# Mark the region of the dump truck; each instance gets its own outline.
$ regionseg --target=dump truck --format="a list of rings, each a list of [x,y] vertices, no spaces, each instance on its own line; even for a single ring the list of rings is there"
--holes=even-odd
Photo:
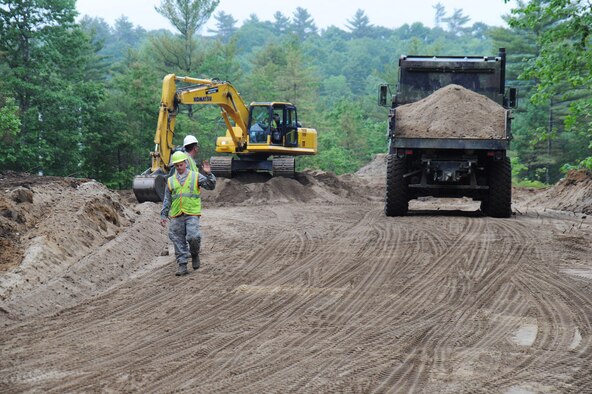
[[[399,56],[399,80],[394,95],[389,84],[381,85],[379,89],[379,105],[389,107],[388,120],[388,144],[385,209],[386,216],[405,216],[408,212],[408,204],[410,200],[425,196],[459,198],[468,197],[481,202],[481,210],[488,216],[506,218],[511,215],[511,165],[507,152],[512,138],[511,133],[512,108],[516,107],[517,93],[515,88],[507,88],[505,79],[506,53],[503,47],[496,56]]]

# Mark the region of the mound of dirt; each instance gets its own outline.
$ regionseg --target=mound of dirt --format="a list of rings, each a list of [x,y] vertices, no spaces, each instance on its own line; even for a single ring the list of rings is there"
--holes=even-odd
[[[539,204],[551,209],[574,212],[579,212],[587,214],[592,214],[592,172],[585,170],[574,170],[569,172],[565,178],[546,191],[537,195],[530,203],[534,203]]]
[[[305,170],[304,172],[298,173],[294,179],[279,177],[272,177],[268,174],[261,173],[253,174],[240,174],[233,178],[219,178],[214,191],[202,190],[203,201],[206,207],[237,206],[290,203],[353,202],[368,201],[368,196],[361,188],[361,184],[357,183],[357,179],[347,176],[337,176],[331,173],[320,171]]]
[[[9,309],[15,298],[31,298],[25,304],[34,309],[49,301],[65,305],[75,296],[72,288],[109,286],[110,281],[116,274],[117,267],[124,268],[132,261],[163,248],[164,240],[153,246],[148,243],[116,240],[119,234],[134,224],[139,216],[148,217],[146,213],[134,210],[122,203],[119,196],[94,180],[37,176],[28,174],[1,174],[0,187],[3,192],[0,198],[0,301],[4,310]],[[103,247],[113,251],[119,250],[119,254],[108,259],[102,259],[107,253],[97,253]],[[42,283],[44,291],[56,292],[50,297],[38,293]],[[151,204],[154,212],[153,224],[158,223],[156,204]],[[130,257],[130,252],[137,243],[139,249]],[[134,234],[138,240],[146,235]],[[48,285],[52,280],[56,282],[55,286]],[[118,242],[122,247],[117,247],[113,242]],[[151,234],[154,238],[162,238],[158,235]]]
[[[482,95],[455,84],[451,84],[440,89],[429,96],[416,102],[400,106],[396,110],[396,131],[398,136],[412,138],[460,138],[483,139],[500,139],[505,137],[505,109],[494,101]]]
[[[0,185],[3,192],[0,198],[0,310],[12,317],[24,317],[73,305],[104,290],[146,268],[146,264],[155,261],[155,257],[167,252],[169,244],[166,230],[161,227],[158,219],[162,204],[150,203],[137,204],[130,191],[114,192],[92,179],[45,177],[27,174],[1,174]],[[369,194],[360,178],[350,175],[339,176],[321,171],[307,171],[297,174],[296,179],[272,178],[266,174],[247,174],[231,179],[220,178],[215,191],[203,191],[204,207],[324,203],[355,204],[371,201],[374,197]]]
[[[386,168],[387,154],[377,154],[372,161],[371,161],[356,172],[355,175],[362,177],[386,177]]]

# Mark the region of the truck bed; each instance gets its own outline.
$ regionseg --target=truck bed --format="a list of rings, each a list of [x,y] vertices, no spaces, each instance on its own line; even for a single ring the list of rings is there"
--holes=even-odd
[[[395,136],[391,143],[394,148],[432,149],[455,149],[466,150],[470,149],[477,150],[505,150],[509,149],[510,139],[470,139],[448,138],[417,138],[397,137]]]

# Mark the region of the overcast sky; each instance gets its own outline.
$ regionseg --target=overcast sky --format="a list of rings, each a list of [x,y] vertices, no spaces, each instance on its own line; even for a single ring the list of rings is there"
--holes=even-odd
[[[507,4],[502,0],[370,0],[361,1],[341,0],[308,0],[280,1],[258,0],[221,0],[215,12],[223,11],[232,15],[241,25],[253,12],[262,20],[273,21],[273,15],[277,10],[290,18],[297,7],[302,7],[310,13],[317,27],[321,29],[333,25],[344,29],[348,19],[352,19],[357,9],[363,9],[372,24],[395,29],[406,23],[421,22],[426,26],[434,27],[434,11],[433,6],[439,2],[443,4],[449,16],[457,9],[462,9],[464,14],[470,17],[469,26],[478,21],[495,26],[506,26],[501,16],[509,13],[514,1]],[[125,15],[135,25],[141,26],[148,30],[163,28],[174,30],[166,19],[158,14],[153,8],[162,2],[158,0],[77,0],[77,8],[81,16],[86,15],[102,18],[111,25],[121,16]],[[213,17],[207,26],[213,28]]]

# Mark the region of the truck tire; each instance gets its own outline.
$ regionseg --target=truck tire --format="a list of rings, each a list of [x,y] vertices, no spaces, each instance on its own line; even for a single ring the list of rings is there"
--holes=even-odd
[[[489,171],[489,194],[486,205],[487,213],[489,216],[499,218],[507,218],[511,216],[511,164],[509,158],[507,157],[502,160],[492,162]]]
[[[408,203],[409,197],[408,186],[404,177],[406,169],[406,163],[405,158],[400,158],[390,153],[387,158],[386,198],[385,207],[385,214],[390,217],[395,216],[403,216],[407,214],[408,210]]]

